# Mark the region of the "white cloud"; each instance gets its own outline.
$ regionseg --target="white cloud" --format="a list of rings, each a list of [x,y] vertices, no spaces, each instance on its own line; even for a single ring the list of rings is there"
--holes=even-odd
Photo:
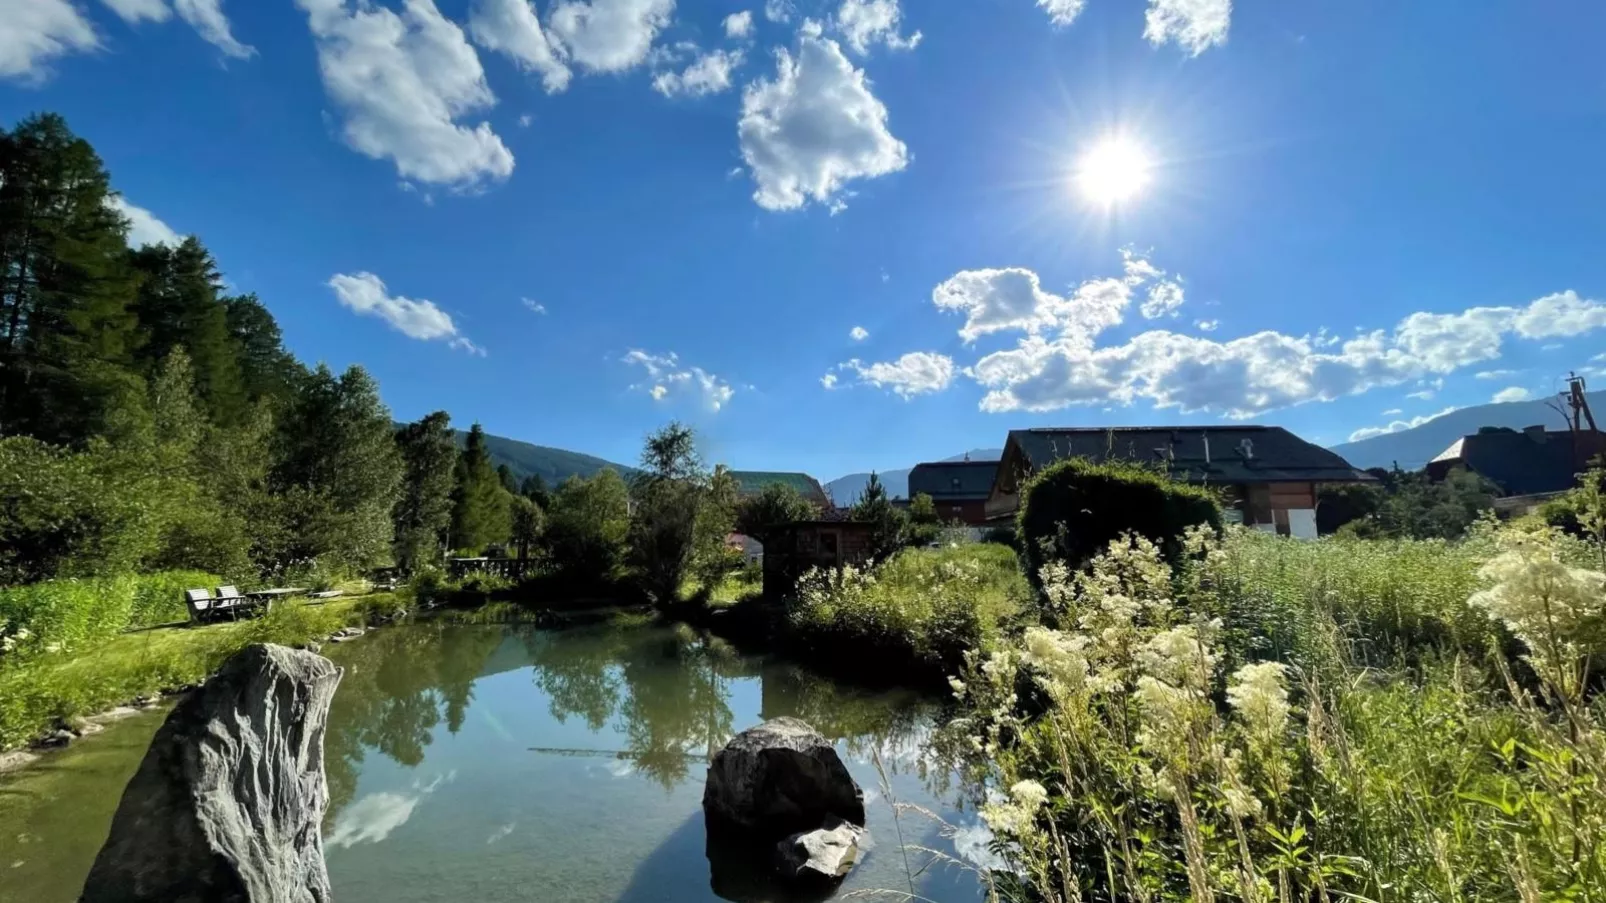
[[[131,24],[135,24],[145,19],[157,22],[164,22],[170,18],[172,12],[164,0],[102,0],[103,4],[108,7],[123,20]]]
[[[129,203],[126,199],[119,195],[109,199],[108,205],[127,219],[130,225],[127,238],[130,247],[137,248],[153,244],[164,244],[174,248],[182,242],[182,236],[148,210]]]
[[[551,10],[548,18],[549,26],[562,42],[575,63],[592,72],[620,72],[633,68],[646,60],[660,31],[669,24],[675,7],[675,0],[561,0]]]
[[[838,378],[836,374],[828,372],[820,378],[820,382],[825,389],[830,390],[835,389],[838,383]]]
[[[518,123],[521,128],[527,128],[533,124],[534,120],[533,114],[521,114],[518,119]]]
[[[524,307],[534,313],[543,315],[547,313],[545,306],[541,303],[529,298],[522,298],[521,301]]]
[[[860,381],[881,388],[889,388],[906,400],[920,394],[940,391],[948,387],[954,376],[955,368],[951,357],[931,352],[910,352],[893,361],[865,364],[855,358],[840,365],[837,369],[855,372]]]
[[[524,71],[540,74],[546,93],[562,92],[568,85],[572,75],[564,60],[564,49],[549,38],[541,26],[534,7],[528,0],[477,0],[468,19],[468,32],[481,47],[507,55]]]
[[[1417,427],[1429,421],[1458,410],[1454,405],[1434,413],[1420,416],[1406,420],[1396,420],[1383,427],[1369,427],[1358,429],[1350,434],[1347,441],[1354,442]],[[1398,409],[1383,412],[1385,416],[1401,413]]]
[[[1140,305],[1140,313],[1146,319],[1155,319],[1166,316],[1177,317],[1184,302],[1184,292],[1181,282],[1172,280],[1163,280],[1150,287],[1146,300]]]
[[[775,23],[788,23],[796,13],[796,6],[789,0],[766,0],[764,11],[765,19]]]
[[[1151,0],[1146,15],[1144,37],[1156,45],[1171,42],[1181,46],[1193,55],[1198,55],[1208,48],[1225,43],[1228,34],[1233,0]]]
[[[681,72],[668,71],[658,73],[653,80],[653,88],[666,97],[681,95],[697,97],[724,91],[731,87],[731,75],[734,69],[742,65],[745,54],[740,50],[716,50],[699,56]]]
[[[1529,400],[1533,397],[1531,391],[1522,387],[1512,386],[1501,390],[1493,395],[1490,402],[1499,403],[1516,402]]]
[[[1062,27],[1071,24],[1082,11],[1085,5],[1085,0],[1037,0],[1037,5],[1045,11],[1054,25]]]
[[[1581,299],[1575,291],[1569,290],[1540,298],[1519,312],[1515,322],[1515,330],[1521,337],[1532,339],[1563,337],[1568,338],[1606,326],[1606,306],[1596,301]]]
[[[844,184],[854,179],[873,178],[904,169],[908,162],[907,148],[887,128],[887,109],[873,94],[863,71],[854,68],[837,43],[806,27],[800,33],[796,57],[783,48],[776,51],[777,69],[775,79],[761,78],[746,86],[738,130],[742,155],[757,184],[754,199],[764,209],[795,210],[812,200],[828,206],[839,202]]]
[[[727,37],[734,39],[741,39],[750,37],[754,29],[753,13],[747,9],[727,16],[723,21],[723,26]]]
[[[355,150],[374,159],[392,159],[402,177],[468,191],[510,176],[515,158],[486,122],[471,128],[456,123],[457,118],[495,104],[478,58],[459,27],[442,16],[431,0],[407,0],[400,14],[364,1],[349,9],[345,0],[296,0],[308,14],[326,91],[345,114],[344,139]]]
[[[875,44],[881,43],[893,50],[909,50],[918,45],[922,38],[921,31],[907,36],[900,35],[902,15],[898,0],[843,0],[835,16],[835,25],[842,33],[850,46],[860,55],[866,54]]]
[[[1501,380],[1516,375],[1522,371],[1507,369],[1495,369],[1497,370],[1482,371],[1475,374],[1475,378],[1481,380]]]
[[[1324,333],[1298,337],[1267,331],[1223,341],[1159,330],[1140,333],[1121,344],[1098,347],[1095,340],[1103,330],[1120,323],[1134,280],[1150,276],[1128,257],[1123,268],[1128,277],[1088,280],[1067,301],[1040,290],[1029,270],[1011,271],[1005,292],[994,283],[999,271],[970,271],[939,285],[933,296],[939,307],[966,310],[969,316],[960,336],[966,339],[1001,329],[1021,329],[1029,333],[1014,348],[985,355],[966,372],[990,390],[981,403],[984,411],[1050,411],[1077,404],[1126,405],[1140,399],[1184,412],[1210,411],[1243,418],[1306,402],[1331,400],[1382,386],[1430,380],[1469,365],[1498,358],[1505,338],[1533,336],[1551,328],[1543,317],[1555,316],[1582,328],[1606,327],[1606,305],[1567,293],[1543,297],[1523,307],[1483,307],[1450,314],[1413,313],[1389,330],[1372,330],[1343,341]],[[1443,381],[1436,381],[1411,397],[1430,398]]]
[[[1402,414],[1403,410],[1399,408],[1392,408],[1382,412],[1382,416],[1390,416]]]
[[[1221,322],[1217,319],[1202,319],[1195,321],[1195,326],[1200,330],[1206,332],[1212,332],[1218,329]]]
[[[1416,392],[1409,393],[1405,396],[1410,399],[1421,400],[1431,400],[1435,397],[1436,393],[1433,389],[1424,389]]]
[[[862,341],[868,338],[869,332],[861,326],[855,326],[849,331],[850,338],[854,341]]]
[[[256,54],[255,48],[235,40],[230,25],[221,8],[221,0],[173,0],[178,15],[198,32],[204,40],[214,45],[227,56],[239,59],[246,59]]]
[[[17,78],[29,81],[41,81],[47,76],[46,63],[52,59],[74,53],[99,49],[99,40],[92,26],[68,0],[0,0],[0,18],[5,24],[0,30],[0,77]]]
[[[629,351],[623,359],[626,364],[643,367],[648,377],[648,382],[631,387],[646,391],[654,400],[662,401],[673,394],[691,397],[711,412],[719,412],[734,396],[734,389],[727,381],[698,367],[682,365],[675,353],[655,354],[637,349]]]
[[[420,340],[446,340],[449,347],[484,356],[484,351],[460,334],[451,317],[431,301],[389,295],[385,285],[378,276],[366,271],[353,274],[337,274],[327,283],[334,291],[340,304],[361,315],[378,317],[406,336]]]

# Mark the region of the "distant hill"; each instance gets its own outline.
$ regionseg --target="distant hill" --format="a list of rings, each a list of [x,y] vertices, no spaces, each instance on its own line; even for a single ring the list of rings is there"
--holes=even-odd
[[[827,492],[838,506],[851,505],[861,496],[868,482],[870,474],[866,472],[846,475],[824,484]],[[908,494],[908,477],[913,465],[907,468],[877,472],[877,475],[891,498],[906,498]],[[968,456],[971,461],[998,460],[1002,455],[1002,449],[976,449],[966,453],[940,460],[953,461],[963,460]]]
[[[1479,405],[1456,410],[1409,429],[1330,447],[1357,468],[1401,466],[1405,470],[1420,469],[1460,437],[1477,432],[1480,427],[1505,427],[1518,429],[1538,424],[1552,430],[1566,429],[1565,419],[1541,399],[1527,401]],[[1585,394],[1599,422],[1606,413],[1606,390]]]
[[[539,474],[550,487],[555,487],[570,476],[589,477],[602,469],[611,467],[628,476],[632,469],[600,458],[572,451],[536,445],[503,437],[487,434],[487,446],[493,465],[506,464],[520,481],[532,474]],[[454,431],[459,447],[466,442],[466,432]]]

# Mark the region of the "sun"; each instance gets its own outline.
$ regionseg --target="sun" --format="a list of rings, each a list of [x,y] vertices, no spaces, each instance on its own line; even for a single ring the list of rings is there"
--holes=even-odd
[[[1092,202],[1108,207],[1130,200],[1144,189],[1151,180],[1151,161],[1143,147],[1123,134],[1112,134],[1102,138],[1086,150],[1076,164],[1075,181],[1083,196]]]

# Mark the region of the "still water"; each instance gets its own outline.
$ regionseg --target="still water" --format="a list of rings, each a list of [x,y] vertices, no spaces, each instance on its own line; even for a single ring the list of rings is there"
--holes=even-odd
[[[927,748],[934,710],[915,694],[853,690],[780,662],[749,656],[683,628],[597,626],[562,629],[423,625],[386,629],[326,651],[347,670],[331,709],[326,752],[331,801],[323,835],[336,903],[428,901],[701,901],[721,899],[712,889],[700,803],[707,760],[735,732],[779,714],[799,716],[833,739],[866,797],[873,848],[840,890],[909,889],[937,903],[979,900],[975,875],[954,865],[927,865],[927,853],[904,853],[902,844],[935,847],[965,862],[985,862],[988,834]],[[0,900],[50,903],[75,900],[122,792],[163,715],[152,713],[111,726],[107,733],[0,783]],[[949,825],[906,810],[895,819],[888,791],[895,800],[929,809]]]

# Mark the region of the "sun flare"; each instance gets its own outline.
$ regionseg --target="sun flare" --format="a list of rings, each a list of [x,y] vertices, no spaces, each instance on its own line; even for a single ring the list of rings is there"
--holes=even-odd
[[[1108,207],[1127,201],[1142,191],[1151,180],[1151,161],[1144,148],[1123,134],[1112,134],[1101,139],[1086,150],[1076,164],[1075,181],[1083,196],[1090,201]]]

